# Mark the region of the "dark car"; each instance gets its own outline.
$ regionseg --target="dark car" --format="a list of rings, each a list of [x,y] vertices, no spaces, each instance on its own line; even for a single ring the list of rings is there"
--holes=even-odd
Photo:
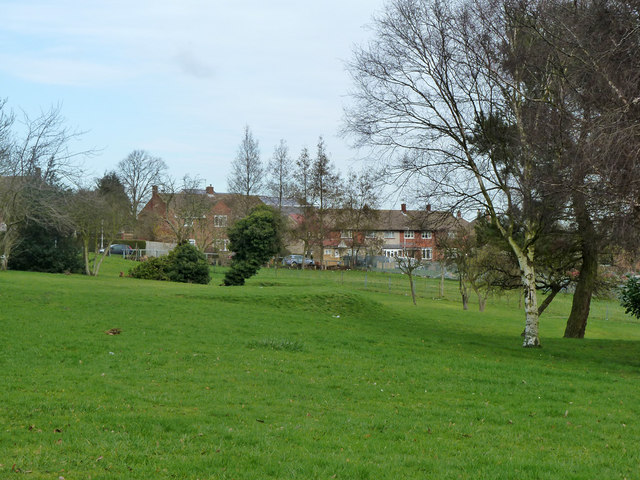
[[[125,244],[115,244],[110,246],[109,251],[109,255],[115,255],[126,256],[131,255],[134,253],[134,249],[130,246]]]

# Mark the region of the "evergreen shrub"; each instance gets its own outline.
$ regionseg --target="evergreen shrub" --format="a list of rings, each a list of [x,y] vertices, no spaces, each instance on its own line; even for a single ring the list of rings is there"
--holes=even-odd
[[[169,266],[168,257],[152,257],[147,260],[139,263],[129,271],[129,275],[136,278],[151,280],[157,280],[168,281],[169,277],[167,273]]]
[[[210,280],[210,270],[205,255],[195,247],[189,244],[180,244],[165,257],[153,257],[145,261],[138,264],[129,271],[129,275],[135,278],[191,283],[208,284]]]
[[[621,304],[625,309],[625,313],[631,314],[637,318],[640,318],[640,279],[635,277],[631,277],[622,288],[620,298]]]
[[[170,280],[176,282],[190,283],[209,284],[211,277],[208,263],[204,254],[194,246],[187,243],[179,245],[170,252],[168,256],[169,267],[167,272]]]

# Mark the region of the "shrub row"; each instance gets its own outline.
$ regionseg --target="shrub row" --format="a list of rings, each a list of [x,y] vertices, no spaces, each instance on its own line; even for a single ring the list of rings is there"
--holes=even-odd
[[[208,284],[211,278],[208,264],[205,255],[195,247],[189,244],[180,244],[166,256],[160,257],[153,257],[138,264],[129,271],[129,275],[135,278],[153,280],[170,281],[188,283]]]

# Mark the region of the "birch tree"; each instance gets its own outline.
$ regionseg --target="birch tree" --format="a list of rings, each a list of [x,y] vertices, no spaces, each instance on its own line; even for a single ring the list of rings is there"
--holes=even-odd
[[[536,241],[548,223],[554,221],[553,215],[541,215],[541,205],[553,203],[539,182],[540,172],[546,169],[533,155],[522,123],[524,117],[533,115],[522,72],[516,69],[508,73],[503,67],[504,51],[525,49],[509,13],[497,2],[451,4],[434,0],[393,0],[373,21],[374,37],[367,46],[357,49],[349,68],[354,81],[353,104],[347,108],[346,132],[354,135],[357,145],[377,147],[399,175],[417,175],[426,179],[434,193],[456,205],[486,211],[517,258],[525,294],[525,324],[524,347],[540,347],[538,331],[539,320],[536,287]]]
[[[640,131],[640,61],[637,50],[640,39],[640,17],[635,2],[599,1],[586,1],[530,2],[529,15],[521,16],[518,27],[535,47],[537,55],[521,57],[518,62],[523,70],[542,73],[547,87],[544,98],[551,120],[552,135],[545,135],[542,149],[552,147],[563,166],[563,175],[558,179],[569,194],[568,223],[572,225],[576,248],[579,253],[578,276],[564,337],[583,338],[585,334],[591,299],[598,286],[600,254],[605,247],[620,244],[637,214],[640,182],[640,163],[638,159]]]

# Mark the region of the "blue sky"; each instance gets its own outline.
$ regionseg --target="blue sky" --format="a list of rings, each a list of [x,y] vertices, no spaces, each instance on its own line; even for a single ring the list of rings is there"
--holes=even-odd
[[[246,124],[260,143],[262,161],[267,161],[281,138],[287,141],[294,158],[305,145],[313,152],[319,135],[323,135],[332,160],[345,174],[348,167],[361,168],[364,153],[348,148],[349,141],[338,136],[351,82],[343,63],[350,59],[354,44],[365,42],[371,33],[364,27],[383,5],[383,0],[326,0],[321,3],[291,0],[92,0],[0,0],[0,98],[7,98],[9,107],[32,114],[60,103],[68,124],[86,132],[76,148],[95,147],[101,153],[85,162],[90,178],[112,168],[133,149],[144,149],[166,160],[171,176],[179,178],[186,174],[199,176],[218,191],[225,191],[230,162],[234,159]]]

